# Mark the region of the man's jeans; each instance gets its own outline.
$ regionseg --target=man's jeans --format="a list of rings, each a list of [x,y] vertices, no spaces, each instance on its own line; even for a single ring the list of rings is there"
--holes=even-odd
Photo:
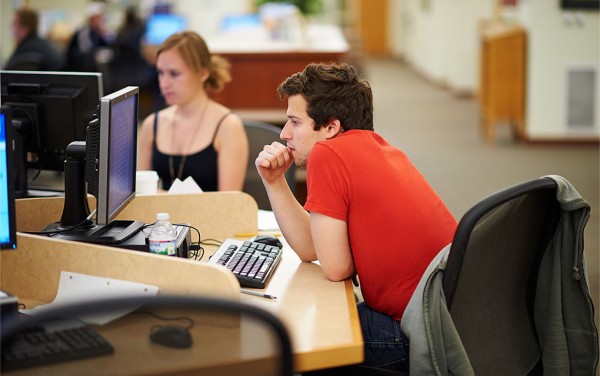
[[[370,309],[363,301],[357,305],[364,342],[365,360],[362,365],[369,367],[383,368],[397,371],[408,372],[409,368],[409,343],[408,339],[404,334],[401,329],[400,321],[395,320],[389,316]]]

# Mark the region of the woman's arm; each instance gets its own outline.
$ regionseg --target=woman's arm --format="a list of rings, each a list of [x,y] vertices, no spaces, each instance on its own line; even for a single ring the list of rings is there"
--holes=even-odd
[[[241,119],[236,114],[231,114],[223,120],[216,136],[215,145],[218,155],[218,187],[219,191],[241,191],[243,187],[247,169],[249,148],[247,136]]]

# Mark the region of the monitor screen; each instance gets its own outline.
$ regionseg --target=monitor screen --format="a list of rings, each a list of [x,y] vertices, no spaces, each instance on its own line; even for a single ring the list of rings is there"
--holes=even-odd
[[[84,141],[86,128],[93,115],[97,110],[98,101],[103,93],[101,73],[66,72],[6,71],[0,71],[1,99],[3,104],[12,107],[13,124],[17,131],[15,136],[21,140],[18,144],[21,149],[16,151],[23,162],[17,164],[21,169],[25,168],[39,173],[29,175],[38,176],[40,171],[63,171],[66,147],[73,141]],[[27,191],[28,183],[36,183],[27,180],[27,171],[18,171],[17,191]]]
[[[135,196],[135,186],[137,143],[138,101],[139,91],[137,87],[127,87],[100,99],[100,126],[98,150],[98,169],[97,192],[89,192],[97,196],[97,212],[96,221],[98,225],[105,225],[111,222],[116,216]]]
[[[14,199],[13,190],[14,192],[14,184],[12,180],[11,170],[12,166],[11,163],[12,159],[11,152],[11,138],[8,134],[10,131],[11,117],[10,108],[6,106],[0,106],[0,249],[16,249],[16,225]]]
[[[149,16],[146,22],[145,42],[150,45],[159,45],[171,35],[177,32],[183,31],[186,27],[186,23],[185,18],[179,15],[171,14],[154,14]]]

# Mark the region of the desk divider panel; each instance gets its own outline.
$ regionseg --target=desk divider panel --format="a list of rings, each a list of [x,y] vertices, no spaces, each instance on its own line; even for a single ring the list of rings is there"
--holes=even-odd
[[[1,288],[22,298],[42,302],[49,302],[55,298],[61,270],[150,284],[159,286],[159,293],[171,293],[205,295],[239,299],[239,285],[234,276],[223,268],[196,261],[170,257],[100,245],[76,242],[18,233],[17,251],[0,252]],[[210,238],[221,240],[239,233],[257,232],[257,204],[251,196],[242,192],[207,192],[202,194],[169,195],[165,194],[137,196],[123,211],[118,218],[153,223],[158,212],[169,212],[172,223],[188,223],[199,230],[203,239]],[[21,232],[30,231],[39,231],[51,222],[58,221],[62,214],[64,198],[59,197],[16,200],[17,230]],[[94,198],[89,196],[90,210],[96,205]],[[197,241],[197,234],[192,230],[192,240]]]
[[[49,197],[47,198],[37,198],[19,199],[15,200],[16,226],[17,231],[21,232],[36,231],[40,231],[51,223],[59,221],[63,211],[64,197]],[[89,195],[88,203],[91,211],[95,208],[95,199]]]
[[[51,302],[56,296],[61,271],[65,271],[154,285],[159,287],[159,294],[204,295],[239,300],[240,296],[239,284],[233,275],[223,267],[196,261],[92,244],[61,240],[26,234],[18,234],[16,251],[1,251],[0,256],[0,268],[1,288],[20,298],[40,302]]]
[[[156,212],[166,212],[170,214],[170,222],[175,223],[188,223],[199,230],[203,239],[210,238],[222,241],[226,238],[231,238],[240,233],[253,233],[257,232],[258,208],[255,200],[246,192],[207,192],[200,194],[168,195],[139,195],[119,214],[118,219],[133,219],[152,224],[156,219]],[[192,230],[192,239],[196,239],[196,234]]]
[[[164,194],[136,196],[132,202],[119,214],[118,219],[128,219],[151,223],[155,221],[157,212],[169,212],[172,223],[189,223],[200,231],[202,238],[212,238],[221,240],[239,233],[253,233],[257,231],[257,214],[258,206],[252,197],[244,192],[207,192],[200,194],[192,194],[172,195]],[[60,197],[46,198],[18,199],[16,203],[17,231],[39,231],[49,224],[60,220],[63,209],[64,198]],[[95,200],[91,195],[88,200],[91,211],[95,206]],[[194,240],[196,235],[192,233]]]

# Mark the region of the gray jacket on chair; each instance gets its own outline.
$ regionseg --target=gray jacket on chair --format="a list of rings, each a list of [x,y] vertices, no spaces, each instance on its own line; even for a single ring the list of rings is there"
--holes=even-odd
[[[536,326],[542,349],[542,360],[544,367],[544,375],[593,375],[598,361],[598,335],[593,316],[594,311],[585,270],[583,239],[583,233],[590,214],[590,205],[584,200],[570,183],[560,176],[548,176],[557,182],[557,199],[563,211],[559,226],[543,256],[539,270],[534,310]]]
[[[598,360],[599,349],[597,329],[594,322],[592,302],[585,272],[585,261],[583,251],[583,231],[589,217],[590,207],[568,181],[559,176],[547,176],[557,183],[556,197],[561,209],[560,222],[542,257],[538,274],[534,303],[534,319],[541,350],[544,375],[594,375]],[[474,375],[473,369],[447,307],[442,286],[442,280],[450,248],[450,244],[438,254],[424,274],[409,303],[402,319],[402,328],[410,341],[410,375]]]

